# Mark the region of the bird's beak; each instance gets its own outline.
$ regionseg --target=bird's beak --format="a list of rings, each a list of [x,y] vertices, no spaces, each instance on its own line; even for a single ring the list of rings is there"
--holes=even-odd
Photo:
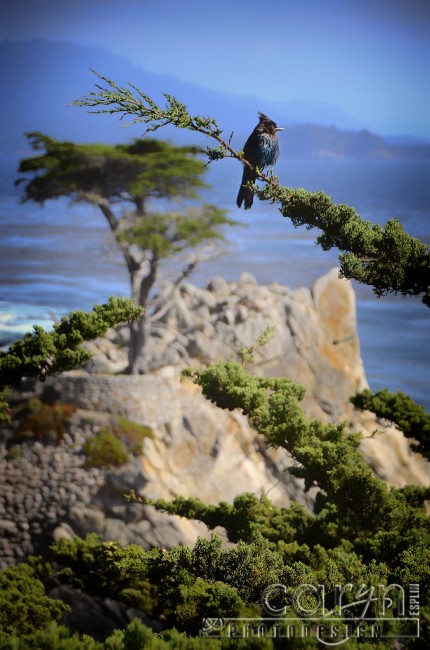
[[[281,131],[285,130],[284,127],[276,127],[275,130],[277,131]]]

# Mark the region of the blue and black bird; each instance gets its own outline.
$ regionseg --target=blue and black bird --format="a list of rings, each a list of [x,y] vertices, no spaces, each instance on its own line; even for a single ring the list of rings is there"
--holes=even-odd
[[[246,142],[243,150],[245,159],[254,167],[258,167],[261,170],[276,163],[280,153],[277,135],[277,131],[285,130],[279,126],[266,115],[260,112],[259,114],[260,118],[259,122]],[[241,184],[237,198],[237,206],[240,208],[243,202],[245,210],[251,208],[253,201],[253,192],[247,183],[254,183],[256,179],[256,172],[245,164]]]

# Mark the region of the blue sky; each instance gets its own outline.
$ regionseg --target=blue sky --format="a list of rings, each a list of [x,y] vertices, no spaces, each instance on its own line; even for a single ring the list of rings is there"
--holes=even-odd
[[[152,72],[166,73],[186,81],[244,96],[251,95],[269,100],[303,100],[333,103],[355,116],[371,129],[382,134],[404,133],[430,139],[430,0],[243,0],[81,0],[2,0],[0,8],[0,38],[21,39],[41,37],[103,47],[132,60]]]

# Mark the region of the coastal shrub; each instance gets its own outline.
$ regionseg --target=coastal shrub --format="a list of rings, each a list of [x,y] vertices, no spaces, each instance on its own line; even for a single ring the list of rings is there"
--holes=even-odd
[[[17,429],[15,436],[15,441],[20,442],[27,440],[36,440],[48,443],[58,443],[63,439],[67,429],[71,422],[72,417],[76,410],[74,406],[70,404],[61,404],[54,402],[49,404],[43,402],[37,398],[31,398],[23,407],[24,416]]]
[[[293,502],[287,507],[276,508],[266,496],[259,497],[252,493],[244,493],[235,497],[232,503],[222,502],[218,504],[206,504],[197,497],[186,498],[178,496],[170,501],[162,499],[146,499],[145,503],[154,505],[158,509],[173,514],[203,521],[211,530],[222,525],[230,542],[249,541],[255,532],[259,532],[268,540],[276,545],[280,540],[285,544],[294,542],[300,544],[310,543],[315,537],[315,520],[311,513],[301,503]],[[138,500],[134,493],[129,497]]]
[[[145,560],[148,555],[141,546],[131,545],[125,549],[115,542],[104,542],[100,536],[90,532],[83,540],[76,535],[71,539],[62,538],[53,544],[51,548],[57,564],[57,573],[59,578],[77,588],[99,595],[106,595],[117,598],[124,588],[140,590],[144,579]]]
[[[243,604],[236,589],[220,581],[210,581],[188,574],[179,585],[175,585],[163,594],[163,600],[164,606],[169,613],[166,619],[168,625],[176,626],[183,630],[187,630],[187,634],[198,635],[202,627],[202,620],[206,617],[235,617],[239,616]]]
[[[230,548],[222,548],[222,541],[219,535],[212,534],[211,539],[199,538],[193,548],[178,546],[168,550],[156,548],[146,552],[138,545],[122,547],[117,542],[105,542],[98,536],[89,534],[84,540],[76,536],[71,540],[62,539],[52,545],[51,549],[58,564],[66,568],[57,574],[66,581],[85,590],[112,597],[120,597],[124,589],[133,589],[138,590],[150,583],[156,586],[160,602],[164,600],[163,593],[172,586],[189,585],[189,576],[214,582],[221,581],[234,587],[245,603],[258,597],[267,584],[279,581],[283,576],[284,564],[280,555],[270,549],[269,542],[261,535],[256,532],[250,542],[242,542]]]
[[[155,633],[138,619],[134,619],[123,629],[117,629],[102,642],[94,640],[90,635],[76,633],[64,626],[52,623],[46,628],[27,636],[9,635],[6,641],[0,643],[0,650],[199,650],[203,649],[208,650],[273,650],[279,647],[286,648],[286,644],[279,646],[270,639],[261,638],[255,639],[216,639],[197,637],[189,637],[175,629],[170,629],[160,633]],[[295,648],[313,647],[308,643],[300,644],[300,639]]]
[[[4,643],[11,634],[30,635],[39,630],[44,628],[53,621],[58,621],[64,612],[69,610],[69,606],[58,600],[50,599],[46,594],[44,584],[37,576],[36,569],[25,563],[0,571],[0,643]]]
[[[426,458],[430,460],[430,414],[427,413],[422,405],[418,404],[407,395],[400,391],[395,392],[391,392],[385,389],[373,393],[368,389],[365,390],[351,398],[351,402],[358,408],[372,411],[379,417],[384,418],[391,421],[399,427],[407,437],[415,439],[411,446],[413,450],[422,453]]]
[[[176,546],[169,550],[157,548],[147,551],[135,545],[123,547],[113,542],[104,542],[94,534],[84,539],[61,540],[52,546],[56,564],[56,576],[61,580],[87,592],[121,601],[144,612],[151,618],[162,622],[165,628],[178,628],[182,636],[175,632],[173,639],[181,638],[184,644],[178,647],[196,647],[188,635],[195,636],[194,642],[201,642],[202,619],[207,618],[237,617],[258,618],[263,615],[259,603],[262,591],[270,584],[281,583],[287,586],[286,603],[291,602],[295,588],[305,584],[324,584],[327,588],[327,607],[333,606],[328,593],[338,584],[388,584],[389,568],[383,563],[370,562],[366,565],[359,556],[346,546],[327,551],[315,544],[310,563],[298,562],[286,563],[281,555],[269,549],[269,542],[257,533],[250,543],[243,542],[225,549],[218,534],[209,539],[199,538],[193,548]],[[285,637],[280,646],[268,639],[266,645],[254,645],[263,639],[248,639],[241,646],[238,640],[223,640],[221,647],[304,648],[315,648],[315,640],[295,638],[292,646]],[[368,646],[361,639],[359,647],[381,650],[387,646],[376,640]],[[351,641],[344,646],[350,649],[358,647],[356,641]],[[344,599],[352,603],[356,592],[352,592]],[[170,633],[167,629],[161,636],[167,641]],[[288,609],[288,616],[297,617],[293,610]],[[414,568],[407,578],[414,577]]]
[[[123,442],[127,449],[133,456],[139,456],[142,452],[142,446],[145,438],[153,438],[153,432],[151,428],[147,426],[139,424],[125,417],[118,417],[115,421],[111,429],[112,433],[118,437]]]
[[[347,432],[345,425],[324,424],[307,418],[300,406],[304,391],[289,380],[253,376],[235,362],[219,362],[203,370],[189,371],[206,396],[224,408],[241,408],[255,427],[272,445],[284,447],[295,461],[290,471],[305,481],[305,489],[318,488],[313,513],[294,502],[287,507],[277,507],[266,498],[248,494],[238,495],[232,504],[205,505],[200,499],[178,497],[170,503],[162,500],[145,502],[169,513],[203,521],[211,528],[223,527],[233,545],[226,548],[218,535],[198,540],[194,547],[174,547],[169,550],[157,548],[148,551],[136,546],[123,547],[113,542],[103,542],[97,538],[62,540],[52,547],[61,579],[84,590],[113,598],[140,609],[166,626],[176,626],[186,634],[197,635],[202,617],[243,616],[250,611],[257,617],[263,614],[258,604],[263,591],[270,584],[286,584],[285,605],[300,585],[324,585],[327,590],[327,607],[335,607],[336,585],[388,586],[395,583],[420,584],[422,600],[426,603],[430,598],[429,567],[427,551],[430,540],[430,521],[424,508],[430,491],[422,487],[389,488],[366,464],[360,452],[360,434]],[[353,607],[358,591],[345,593],[343,602]],[[378,617],[377,605],[370,602],[366,615]],[[410,640],[405,647],[420,648],[419,640]],[[423,611],[423,630],[428,632],[427,613]],[[295,639],[294,649],[309,641]],[[385,647],[383,642],[373,642],[372,649]],[[350,640],[348,647],[355,648],[358,642]]]
[[[328,608],[336,605],[333,596],[337,585],[362,585],[419,584],[423,603],[430,601],[428,549],[430,538],[429,520],[424,507],[430,491],[423,487],[388,488],[365,463],[359,449],[360,435],[349,433],[343,425],[324,424],[307,418],[299,405],[305,391],[288,380],[252,376],[238,363],[216,363],[203,371],[192,370],[193,377],[202,387],[205,395],[226,408],[243,408],[256,428],[274,445],[284,447],[295,461],[291,472],[304,479],[306,488],[318,488],[313,513],[294,501],[287,507],[276,506],[267,498],[248,494],[238,495],[232,504],[207,505],[198,499],[178,497],[170,503],[162,500],[145,502],[167,512],[204,522],[211,528],[223,527],[232,545],[225,547],[216,533],[209,539],[199,538],[194,547],[178,546],[169,549],[157,548],[147,551],[138,545],[121,546],[91,534],[86,538],[61,539],[52,546],[55,578],[89,594],[114,599],[143,612],[151,619],[161,622],[166,631],[162,638],[140,628],[132,628],[127,638],[118,630],[102,647],[133,647],[132,635],[150,634],[145,647],[164,647],[179,647],[197,647],[203,618],[232,617],[260,617],[264,614],[259,603],[262,592],[270,584],[286,585],[284,600],[278,604],[289,606],[296,588],[304,584],[326,586]],[[145,429],[123,419],[122,430],[115,423],[86,440],[85,451],[97,461],[112,466],[120,459],[127,461],[130,455],[125,440],[130,431],[132,441],[151,434]],[[428,639],[430,612],[424,607],[421,614],[421,633]],[[294,639],[293,649],[316,646],[311,639]],[[360,641],[359,648],[381,649],[386,647],[381,640],[367,644]],[[413,639],[405,641],[405,648],[426,648],[424,641]],[[344,602],[352,606],[357,591],[345,594]],[[366,616],[377,615],[376,605],[370,603]],[[223,647],[240,647],[239,641],[223,642]],[[349,640],[345,647],[356,648],[358,641]],[[76,637],[66,642],[77,645]],[[268,648],[278,646],[268,640]],[[17,630],[25,623],[18,620]],[[167,628],[179,628],[177,634]],[[246,647],[253,647],[248,638]]]
[[[49,626],[30,635],[25,635],[15,634],[8,636],[2,643],[0,640],[0,650],[102,650],[109,647],[87,635],[80,635],[66,627],[52,622]],[[116,646],[112,646],[112,650],[117,648]],[[118,647],[123,649],[123,645]]]
[[[137,423],[125,417],[121,417],[114,420],[110,426],[102,429],[86,440],[83,446],[82,451],[87,457],[85,465],[99,467],[118,467],[129,461],[130,455],[137,456],[141,454],[144,439],[153,436],[152,430],[148,427]]]
[[[86,455],[85,467],[118,467],[128,462],[130,457],[122,441],[110,431],[103,429],[87,439],[82,448],[82,452]]]
[[[118,439],[123,445],[125,449],[130,455],[135,456],[142,454],[143,441],[147,438],[153,438],[153,432],[151,428],[145,425],[140,424],[132,420],[125,417],[114,416],[101,430],[108,432]],[[86,415],[83,419],[84,423],[90,426],[94,425],[94,419],[90,416]]]

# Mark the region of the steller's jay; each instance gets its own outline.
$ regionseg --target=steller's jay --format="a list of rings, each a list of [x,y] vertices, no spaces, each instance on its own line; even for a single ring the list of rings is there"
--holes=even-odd
[[[280,154],[277,135],[277,131],[285,130],[278,126],[267,116],[259,111],[260,121],[253,131],[246,142],[244,148],[244,157],[253,167],[257,167],[261,170],[268,166],[273,166],[276,162]],[[248,183],[254,183],[256,179],[256,172],[245,165],[243,175],[237,199],[237,205],[240,209],[243,201],[245,210],[251,208],[253,201],[253,192]]]

